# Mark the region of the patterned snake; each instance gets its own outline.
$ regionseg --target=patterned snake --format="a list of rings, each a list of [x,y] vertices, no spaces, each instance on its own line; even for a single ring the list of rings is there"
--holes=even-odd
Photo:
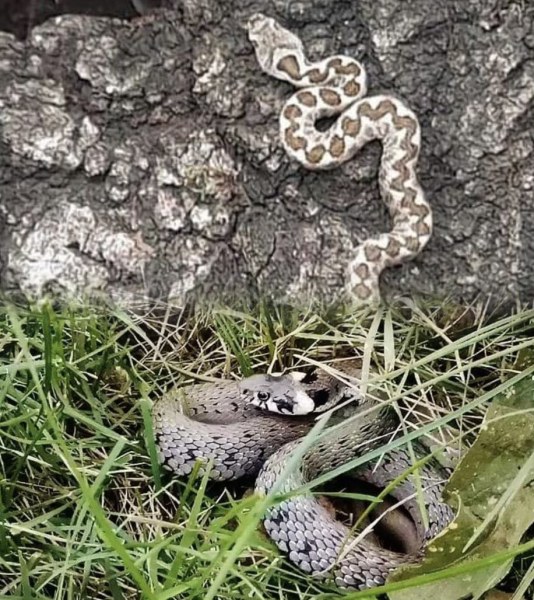
[[[313,479],[384,444],[394,433],[398,424],[396,411],[368,394],[362,395],[356,386],[361,374],[356,361],[341,362],[340,377],[318,370],[307,375],[255,375],[239,382],[230,380],[193,385],[170,392],[155,403],[153,409],[154,431],[161,461],[179,476],[189,475],[198,460],[201,472],[210,465],[210,477],[219,481],[257,474],[256,493],[267,495],[281,479],[280,492],[292,492]],[[419,538],[418,550],[411,554],[402,554],[381,548],[366,539],[356,539],[350,528],[334,518],[329,510],[310,493],[294,495],[269,508],[264,518],[265,531],[295,565],[317,578],[331,579],[338,587],[364,589],[384,583],[389,573],[401,565],[418,560],[425,543],[449,523],[453,516],[450,508],[440,501],[442,485],[448,474],[436,463],[429,462],[419,469],[429,526],[425,531],[411,475],[396,487],[392,495],[405,506],[413,521]],[[412,463],[408,450],[396,449],[375,462],[358,469],[358,477],[382,488],[406,471]],[[296,469],[282,479],[281,475],[303,436],[311,430],[317,415],[349,400],[348,406],[330,421],[334,424],[313,440]]]
[[[363,305],[376,304],[380,300],[379,277],[384,269],[413,258],[425,247],[432,233],[432,213],[417,178],[415,170],[420,148],[420,127],[416,116],[402,101],[389,95],[378,95],[365,97],[367,89],[365,70],[359,62],[348,56],[338,55],[316,62],[309,62],[306,58],[301,40],[274,20],[261,14],[254,14],[248,22],[249,38],[254,47],[259,65],[266,73],[304,89],[297,92],[285,103],[280,116],[280,137],[287,154],[310,170],[333,169],[348,160],[367,143],[376,139],[381,140],[383,149],[378,178],[382,197],[389,210],[393,226],[391,231],[363,241],[355,250],[355,256],[348,266],[347,293],[355,302]],[[319,131],[315,125],[319,118],[337,116],[337,121],[326,131]]]

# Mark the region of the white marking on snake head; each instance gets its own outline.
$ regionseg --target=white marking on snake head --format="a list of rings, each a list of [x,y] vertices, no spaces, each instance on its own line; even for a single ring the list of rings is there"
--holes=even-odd
[[[292,371],[287,375],[297,382],[300,382],[306,378],[307,374],[303,372],[296,371]]]
[[[313,411],[315,407],[314,401],[302,388],[299,383],[299,373],[294,376],[278,376],[263,374],[246,378],[239,385],[244,400],[261,409],[276,413],[288,415],[304,415]]]
[[[309,395],[299,388],[296,392],[296,396],[295,398],[296,404],[292,414],[297,415],[303,415],[308,414],[315,409],[315,404]]]

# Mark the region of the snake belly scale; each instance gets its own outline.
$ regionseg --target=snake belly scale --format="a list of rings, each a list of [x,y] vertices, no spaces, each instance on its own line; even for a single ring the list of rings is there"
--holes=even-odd
[[[257,13],[248,21],[248,32],[260,67],[268,74],[302,89],[289,98],[282,109],[280,117],[280,137],[287,154],[308,169],[321,170],[334,168],[348,160],[366,144],[373,140],[381,140],[383,148],[378,177],[381,195],[389,210],[392,223],[391,231],[363,241],[355,249],[355,255],[349,264],[346,288],[347,294],[356,304],[375,305],[380,301],[379,276],[384,269],[411,259],[418,255],[427,243],[432,233],[432,213],[416,175],[416,168],[420,147],[420,127],[416,116],[400,99],[387,95],[366,96],[367,90],[366,74],[363,65],[350,56],[338,55],[315,62],[307,61],[301,40],[273,19]],[[327,131],[319,131],[315,125],[319,118],[337,116],[337,120]]]
[[[257,475],[255,489],[258,494],[268,494],[276,483],[281,484],[280,492],[292,492],[316,477],[329,471],[386,443],[394,433],[398,423],[396,411],[371,396],[361,394],[356,385],[361,374],[356,361],[345,361],[340,369],[345,382],[321,369],[307,375],[256,375],[239,382],[226,380],[189,386],[166,394],[153,405],[154,432],[161,461],[179,476],[186,476],[199,463],[201,472],[208,469],[210,478],[217,480],[232,480],[247,475]],[[340,588],[367,589],[384,583],[389,573],[401,565],[417,561],[425,544],[449,523],[453,516],[451,509],[439,499],[448,474],[436,463],[428,462],[419,471],[429,525],[425,530],[418,503],[415,485],[410,476],[397,486],[393,495],[408,511],[415,525],[420,543],[418,551],[408,555],[386,550],[363,538],[358,540],[348,526],[339,521],[311,494],[291,495],[269,509],[264,517],[265,530],[278,547],[299,568],[317,578],[332,581]],[[396,449],[373,463],[362,465],[358,470],[358,477],[383,488],[407,470],[412,463],[408,450]],[[282,480],[288,462],[292,457],[301,437],[310,431],[317,415],[350,400],[349,406],[332,419],[333,426],[327,428],[306,451],[298,467]]]

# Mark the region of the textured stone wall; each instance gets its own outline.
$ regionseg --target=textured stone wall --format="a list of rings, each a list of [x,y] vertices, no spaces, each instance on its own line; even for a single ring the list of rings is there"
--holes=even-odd
[[[0,31],[0,287],[36,295],[49,291],[72,294],[105,291],[124,301],[133,296],[230,299],[262,293],[294,302],[314,297],[330,300],[342,289],[347,264],[359,240],[388,228],[387,212],[380,200],[376,177],[381,146],[372,143],[350,162],[329,173],[311,173],[286,158],[278,139],[278,113],[292,88],[260,72],[244,28],[247,16],[258,10],[275,17],[302,37],[312,59],[343,52],[361,59],[368,70],[370,93],[387,92],[401,97],[421,118],[423,142],[418,173],[434,211],[435,229],[431,242],[417,260],[386,272],[382,281],[383,295],[425,293],[468,299],[480,294],[499,300],[531,300],[534,294],[534,4],[520,1],[330,0],[256,2],[207,0],[183,0],[177,7],[130,20],[85,16],[60,16],[34,27],[25,43]]]

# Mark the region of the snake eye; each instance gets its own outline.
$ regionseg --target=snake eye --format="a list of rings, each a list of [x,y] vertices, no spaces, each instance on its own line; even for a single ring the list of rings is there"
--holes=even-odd
[[[261,391],[257,393],[257,397],[259,401],[265,402],[270,399],[270,394],[269,392]]]

